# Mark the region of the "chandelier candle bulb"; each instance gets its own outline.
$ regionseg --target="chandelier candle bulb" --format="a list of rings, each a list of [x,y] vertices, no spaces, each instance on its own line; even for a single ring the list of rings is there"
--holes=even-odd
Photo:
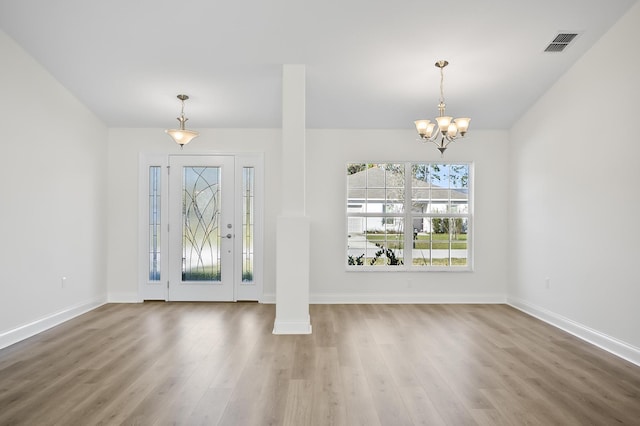
[[[416,128],[418,132],[421,137],[430,137],[432,131],[434,126],[432,124],[430,127],[430,120],[417,120],[419,121],[415,121]]]
[[[457,128],[456,124],[452,123],[448,125],[447,132],[447,136],[451,137],[451,138],[455,137],[458,132],[458,128]]]
[[[417,129],[421,134],[426,133],[426,131],[427,127],[430,122],[430,120],[416,120],[415,123]]]
[[[471,118],[464,118],[458,118],[454,120],[455,124],[456,124],[461,135],[462,136],[464,136],[469,126]]]
[[[450,122],[451,124],[452,117],[448,116],[440,116],[442,117],[437,117],[436,120],[438,124],[439,130],[440,128],[442,132],[448,129]]]

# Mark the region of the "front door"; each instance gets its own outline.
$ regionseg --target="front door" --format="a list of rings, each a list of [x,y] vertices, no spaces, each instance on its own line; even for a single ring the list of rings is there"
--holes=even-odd
[[[169,156],[169,270],[168,301],[234,301],[234,241],[236,233],[234,219],[234,156]]]

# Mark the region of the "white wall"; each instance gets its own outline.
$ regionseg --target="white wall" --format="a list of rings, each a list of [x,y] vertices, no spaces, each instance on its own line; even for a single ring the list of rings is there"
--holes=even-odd
[[[98,119],[4,33],[0,31],[0,94],[0,124],[3,130],[0,178],[0,347],[39,330],[81,310],[88,309],[106,300],[106,151],[107,129]],[[61,278],[68,277],[63,288]]]
[[[311,302],[504,302],[506,289],[507,224],[507,131],[472,131],[465,140],[450,145],[444,156],[444,161],[473,161],[475,169],[474,259],[475,268],[474,272],[375,272],[345,271],[345,253],[346,163],[351,162],[411,161],[441,161],[440,153],[433,144],[426,145],[419,142],[409,122],[406,130],[308,130],[307,135],[307,213],[311,219],[311,275],[310,284]]]
[[[440,155],[434,146],[420,144],[410,128],[402,131],[307,130],[307,214],[311,221],[311,302],[360,301],[471,301],[490,302],[503,301],[506,290],[506,248],[507,194],[506,163],[507,133],[500,131],[478,131],[466,140],[450,147],[446,154],[447,161],[474,161],[476,206],[475,223],[475,271],[459,273],[400,273],[346,272],[344,265],[345,223],[345,164],[350,161],[411,160],[415,159],[440,160]],[[161,129],[118,129],[109,129],[109,249],[108,284],[110,301],[137,301],[138,254],[137,249],[138,224],[137,203],[138,156],[140,152],[175,154],[185,153],[265,152],[265,250],[264,301],[275,301],[275,223],[281,207],[280,180],[281,131],[277,130],[201,129],[201,135],[181,151]],[[410,278],[412,287],[406,287]]]
[[[115,302],[133,302],[138,300],[138,191],[138,178],[139,156],[140,152],[163,154],[204,154],[245,153],[264,152],[265,183],[264,278],[263,288],[265,293],[271,294],[275,293],[275,231],[276,217],[281,208],[280,195],[280,160],[281,130],[237,129],[198,129],[201,135],[182,149],[165,134],[163,129],[143,129],[113,128],[109,130],[108,167],[109,232],[108,249],[108,282],[109,300]]]
[[[638,226],[640,215],[640,167],[640,141],[638,130],[640,83],[640,4],[637,4],[589,51],[519,121],[510,132],[510,221],[509,298],[514,304],[605,346],[610,337],[640,349],[640,283],[637,264],[640,258],[640,232]],[[545,283],[547,276],[550,280],[548,290]]]

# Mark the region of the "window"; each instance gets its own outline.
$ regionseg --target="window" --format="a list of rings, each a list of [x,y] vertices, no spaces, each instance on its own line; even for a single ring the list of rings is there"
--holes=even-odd
[[[253,282],[254,250],[254,235],[255,231],[254,222],[255,215],[254,210],[255,188],[255,167],[243,167],[242,172],[242,264],[242,283]]]
[[[149,244],[148,248],[149,254],[149,281],[161,281],[160,271],[161,239],[160,240],[161,232],[161,166],[149,166],[149,205],[148,209],[149,213]]]
[[[347,163],[347,267],[353,270],[471,270],[471,165],[466,163],[408,163]]]

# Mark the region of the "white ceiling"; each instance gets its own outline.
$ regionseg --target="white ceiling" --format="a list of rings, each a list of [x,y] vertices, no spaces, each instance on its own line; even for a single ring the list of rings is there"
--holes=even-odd
[[[281,127],[281,63],[307,64],[307,128],[412,128],[414,119],[435,117],[439,94],[439,70],[432,65],[439,59],[449,60],[444,85],[448,114],[472,117],[471,129],[506,129],[628,10],[637,0],[447,0],[197,0],[0,0],[0,28],[17,42],[110,127],[173,127],[179,112],[178,92],[190,95],[185,108],[190,128]],[[579,36],[563,53],[543,53],[544,49],[559,32],[579,32]]]

